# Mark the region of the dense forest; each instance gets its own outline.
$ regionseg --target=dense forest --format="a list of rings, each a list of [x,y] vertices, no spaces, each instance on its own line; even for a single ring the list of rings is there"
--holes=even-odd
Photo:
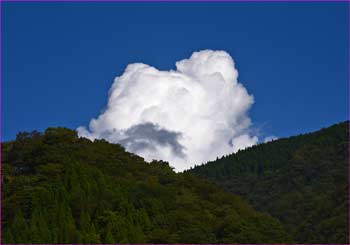
[[[194,168],[188,172],[212,181],[227,190],[248,200],[253,207],[260,211],[267,212],[280,221],[296,242],[301,243],[349,243],[348,225],[349,189],[349,122],[347,121],[313,133],[277,140],[267,143],[254,146],[250,148]]]
[[[43,132],[19,133],[15,141],[2,143],[2,243],[290,243],[295,242],[278,220],[263,212],[257,212],[240,197],[220,189],[214,184],[188,173],[175,173],[168,163],[160,161],[146,162],[140,157],[125,151],[123,147],[117,144],[111,144],[103,140],[92,141],[78,137],[75,131],[63,128],[50,128]],[[330,226],[336,228],[333,223],[343,225],[341,217],[334,216],[334,220],[329,220]],[[337,210],[333,210],[334,215],[343,214],[342,206]],[[344,173],[335,170],[337,177],[344,178]],[[337,195],[337,202],[342,202],[342,195]],[[338,187],[337,182],[328,181]],[[323,205],[333,205],[332,201]],[[343,179],[339,179],[339,183],[343,183]]]

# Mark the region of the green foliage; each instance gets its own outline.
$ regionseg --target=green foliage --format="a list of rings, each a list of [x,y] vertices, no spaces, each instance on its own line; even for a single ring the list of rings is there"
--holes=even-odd
[[[29,133],[20,133],[15,141],[2,144],[3,189],[2,210],[2,219],[3,243],[161,243],[217,243],[221,242],[232,243],[262,243],[266,242],[279,243],[292,241],[279,222],[267,214],[258,213],[239,197],[221,190],[213,184],[187,173],[175,173],[168,163],[161,161],[146,162],[140,157],[125,151],[122,146],[108,143],[103,140],[90,141],[86,139],[77,137],[75,131],[63,128],[48,128],[43,135],[37,132]]]
[[[258,210],[267,212],[281,221],[288,232],[293,235],[294,239],[300,243],[348,243],[348,222],[349,218],[348,214],[349,200],[348,196],[349,150],[349,122],[344,122],[316,132],[300,136],[282,139],[253,147],[194,168],[188,172],[212,181],[225,189],[246,199]]]

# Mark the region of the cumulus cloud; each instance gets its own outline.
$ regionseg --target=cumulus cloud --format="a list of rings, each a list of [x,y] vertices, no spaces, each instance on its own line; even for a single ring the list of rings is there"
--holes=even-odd
[[[254,102],[253,97],[238,80],[238,74],[233,60],[227,52],[223,51],[204,50],[199,52],[194,52],[190,58],[176,62],[176,70],[162,71],[146,64],[136,63],[128,65],[123,74],[115,79],[109,91],[108,105],[105,111],[96,118],[92,119],[88,127],[81,127],[77,129],[79,136],[92,139],[103,138],[113,143],[120,143],[128,150],[142,156],[148,161],[155,159],[168,161],[179,172],[190,167],[242,149],[257,143],[258,138],[250,133],[251,121],[247,113]]]

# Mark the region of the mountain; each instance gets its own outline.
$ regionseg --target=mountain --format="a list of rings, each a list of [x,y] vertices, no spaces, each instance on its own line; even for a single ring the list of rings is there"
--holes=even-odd
[[[2,143],[2,243],[293,243],[292,239],[279,222],[268,214],[256,211],[238,196],[222,190],[215,185],[188,173],[175,173],[166,162],[158,161],[147,163],[140,157],[125,151],[123,147],[117,144],[111,144],[103,140],[92,141],[77,136],[76,132],[65,128],[49,128],[45,132],[19,133],[15,141]]]
[[[228,191],[248,200],[253,207],[262,212],[267,212],[279,220],[298,243],[349,243],[349,213],[349,122],[347,121],[316,132],[278,140],[254,146],[250,148],[194,168],[187,172],[211,181],[222,187]]]

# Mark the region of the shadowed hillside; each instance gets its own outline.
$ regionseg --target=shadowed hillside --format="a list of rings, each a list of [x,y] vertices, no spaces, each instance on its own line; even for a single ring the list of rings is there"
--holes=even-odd
[[[238,196],[222,191],[213,184],[187,173],[177,175],[166,162],[156,161],[147,164],[142,158],[127,152],[120,145],[110,144],[103,140],[90,141],[86,139],[77,137],[75,131],[63,128],[48,128],[43,135],[37,132],[27,133],[19,133],[15,141],[2,144],[2,243],[279,243],[292,242],[292,240],[278,221],[267,214],[257,212]]]
[[[225,189],[246,199],[258,210],[266,212],[279,219],[298,243],[348,243],[348,190],[349,142],[349,122],[344,122],[313,133],[282,139],[267,143],[258,145],[237,153],[229,155],[190,170],[189,172],[212,181]]]

